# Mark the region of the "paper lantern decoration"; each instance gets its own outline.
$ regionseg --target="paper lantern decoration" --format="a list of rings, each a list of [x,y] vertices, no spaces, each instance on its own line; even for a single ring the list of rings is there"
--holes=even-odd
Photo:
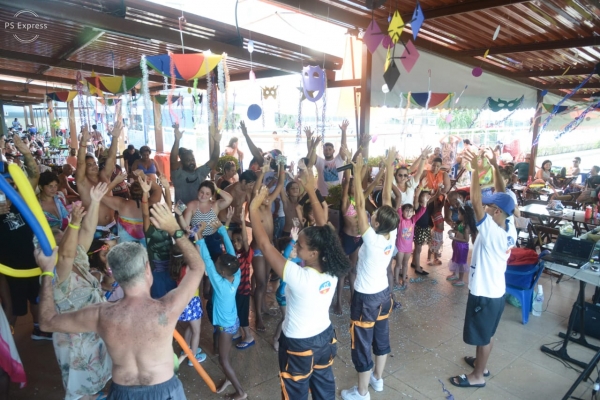
[[[315,102],[321,99],[325,92],[326,86],[326,78],[325,71],[318,66],[307,66],[302,69],[303,90],[305,98],[312,102]],[[317,95],[313,96],[316,91]]]
[[[262,114],[262,110],[260,106],[256,104],[253,104],[249,106],[247,113],[248,119],[254,121],[258,119]]]
[[[396,10],[390,23],[388,29],[388,33],[394,44],[395,44],[399,41],[405,25],[399,12]]]
[[[482,75],[483,71],[481,67],[474,67],[472,71],[472,75],[475,77],[480,77]]]
[[[365,43],[369,52],[373,54],[382,41],[384,36],[381,31],[379,25],[373,19],[365,31],[363,37],[363,43]]]
[[[139,82],[142,78],[136,77],[108,76],[96,76],[94,77],[85,77],[85,78],[89,85],[95,89],[99,89],[104,92],[108,92],[114,94],[125,94],[131,91]],[[125,80],[125,87],[124,89],[123,80]],[[98,88],[95,86],[99,84]]]
[[[271,97],[274,99],[276,99],[277,95],[277,90],[278,86],[275,86],[271,87],[261,87],[262,91],[263,99],[267,100],[270,96]]]
[[[76,91],[62,91],[60,92],[46,93],[46,97],[54,101],[65,102],[69,102],[71,101],[77,96],[78,92]]]
[[[175,65],[175,73],[176,79],[189,80],[200,78],[204,76],[215,68],[224,56],[216,54],[195,53],[189,54],[166,54],[154,56],[146,56],[146,64],[163,76],[171,77],[171,59]]]

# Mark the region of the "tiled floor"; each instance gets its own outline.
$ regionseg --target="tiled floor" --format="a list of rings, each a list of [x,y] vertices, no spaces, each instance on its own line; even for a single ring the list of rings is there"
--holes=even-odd
[[[405,293],[396,292],[404,307],[390,317],[392,350],[385,369],[385,390],[381,393],[370,392],[373,400],[410,398],[415,399],[445,399],[440,380],[457,400],[467,399],[508,400],[561,399],[579,373],[539,351],[541,345],[559,341],[558,332],[565,331],[569,314],[579,290],[577,280],[564,281],[556,286],[556,279],[544,274],[540,280],[545,292],[545,311],[541,317],[531,316],[528,325],[521,324],[521,310],[507,304],[496,337],[489,364],[491,374],[484,389],[458,389],[448,383],[448,377],[469,372],[469,368],[462,359],[464,355],[474,355],[474,347],[463,344],[462,331],[468,288],[454,288],[444,279],[448,273],[445,265],[451,251],[447,242],[442,266],[425,268],[432,272],[424,282],[410,284]],[[27,387],[20,390],[13,385],[10,399],[63,399],[64,393],[51,342],[32,342],[29,337],[31,322],[23,317],[17,325],[16,341],[29,379]],[[272,334],[279,320],[279,315],[265,318],[267,329],[266,333],[254,333],[257,344],[245,351],[233,350],[232,363],[241,382],[251,399],[280,399],[277,357],[272,348]],[[338,399],[340,391],[356,384],[356,375],[350,356],[348,289],[343,317],[332,316],[339,340],[338,354],[334,366]],[[184,363],[179,374],[189,399],[217,399],[225,397],[211,393],[193,368]],[[203,320],[201,347],[209,352],[209,359],[202,365],[218,385],[225,378],[218,365],[218,358],[212,354],[211,325]],[[571,343],[568,348],[572,357],[588,363],[595,352]],[[588,381],[581,384],[574,393],[575,397],[590,398],[592,382]],[[275,309],[276,304],[271,293],[268,300]],[[588,288],[587,299],[591,297],[592,288]]]

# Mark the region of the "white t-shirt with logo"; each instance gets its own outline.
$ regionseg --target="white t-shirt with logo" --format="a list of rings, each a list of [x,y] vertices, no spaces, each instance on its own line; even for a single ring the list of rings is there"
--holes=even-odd
[[[515,246],[516,232],[514,225],[507,221],[507,226],[506,230],[494,222],[492,218],[486,213],[481,221],[478,222],[477,226],[479,233],[475,242],[470,267],[469,291],[474,295],[492,298],[498,298],[504,296],[506,289],[504,276],[511,248]]]
[[[344,162],[339,153],[336,157],[329,161],[328,161],[321,157],[317,157],[315,164],[318,172],[317,187],[323,196],[327,196],[329,187],[340,184],[342,183],[343,172],[338,173],[336,168],[343,166]]]
[[[331,325],[329,310],[337,284],[339,278],[318,271],[310,267],[303,268],[291,261],[287,261],[283,274],[283,279],[287,284],[285,291],[287,304],[285,317],[282,327],[284,333],[287,337],[299,339],[312,337],[321,333]]]
[[[373,294],[378,293],[388,288],[387,268],[392,257],[397,235],[397,228],[389,233],[389,239],[386,239],[384,235],[377,234],[371,226],[366,231],[362,236],[363,244],[359,250],[357,266],[357,275],[354,286],[355,290],[363,294]]]

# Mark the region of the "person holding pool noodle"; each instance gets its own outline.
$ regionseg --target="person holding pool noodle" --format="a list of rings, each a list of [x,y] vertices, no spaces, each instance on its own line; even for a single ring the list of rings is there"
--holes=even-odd
[[[273,245],[262,224],[253,224],[253,235],[271,268],[287,283],[286,291],[287,311],[279,341],[279,362],[282,393],[284,398],[297,399],[307,399],[309,390],[314,400],[329,400],[335,398],[336,389],[332,366],[337,350],[335,333],[329,317],[329,309],[338,279],[348,273],[350,264],[342,248],[337,235],[326,223],[326,219],[316,197],[312,172],[307,169],[307,182],[306,189],[313,207],[317,226],[308,227],[301,231],[296,245],[298,257],[304,261],[306,268],[285,259]],[[260,217],[259,208],[268,196],[268,189],[263,186],[250,205],[250,221],[258,221]]]

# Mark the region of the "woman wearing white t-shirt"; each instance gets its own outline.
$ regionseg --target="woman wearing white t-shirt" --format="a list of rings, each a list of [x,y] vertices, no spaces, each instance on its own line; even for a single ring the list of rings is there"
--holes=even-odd
[[[345,255],[336,232],[326,225],[326,218],[315,194],[314,179],[309,169],[307,175],[306,189],[311,203],[317,226],[308,227],[301,231],[296,244],[297,256],[305,262],[305,268],[285,259],[273,245],[260,221],[259,208],[268,195],[268,190],[264,185],[250,204],[250,218],[253,223],[253,236],[269,265],[287,284],[285,291],[287,308],[279,341],[279,363],[283,398],[296,399],[308,399],[309,390],[314,400],[327,400],[334,399],[336,390],[332,367],[333,360],[337,352],[336,338],[329,316],[329,309],[339,277],[345,276],[350,268],[349,260]]]
[[[348,390],[343,390],[341,394],[344,400],[371,399],[368,389],[369,383],[378,393],[384,389],[382,376],[387,356],[391,351],[389,337],[389,315],[392,309],[393,303],[388,284],[388,266],[394,251],[399,221],[399,215],[391,205],[391,191],[395,150],[393,147],[389,152],[386,162],[386,172],[383,191],[383,205],[372,214],[370,226],[365,211],[365,201],[360,180],[355,178],[355,206],[358,217],[359,230],[362,234],[363,244],[359,251],[356,277],[351,305],[351,324],[350,329],[352,345],[351,355],[354,366],[358,373],[358,385]],[[363,159],[359,153],[354,169],[355,176],[362,176],[363,168]],[[375,364],[372,359],[371,348],[376,357]]]
[[[396,203],[396,208],[400,208],[402,205],[414,203],[414,192],[419,183],[419,177],[422,175],[428,155],[431,151],[431,147],[427,146],[422,152],[419,158],[414,162],[418,162],[418,164],[416,173],[411,175],[407,166],[401,166],[394,172],[395,184],[391,186],[396,199],[400,196],[400,203]],[[415,170],[412,167],[411,170]]]

